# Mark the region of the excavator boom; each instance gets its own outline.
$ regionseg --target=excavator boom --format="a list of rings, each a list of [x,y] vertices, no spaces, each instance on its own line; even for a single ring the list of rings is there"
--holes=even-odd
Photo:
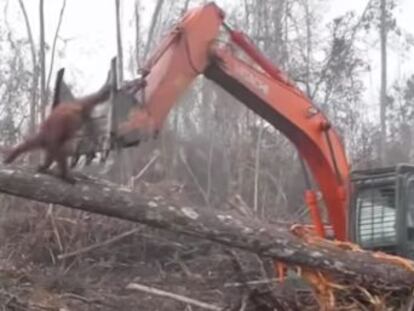
[[[330,223],[337,239],[346,240],[347,235],[346,212],[349,193],[349,169],[344,148],[338,135],[322,112],[296,87],[284,77],[282,72],[268,60],[242,33],[233,31],[224,22],[224,13],[217,5],[211,3],[188,11],[163,40],[147,62],[143,69],[143,75],[147,85],[134,94],[136,100],[142,104],[132,109],[128,119],[119,125],[114,135],[127,144],[132,144],[141,140],[143,136],[153,136],[160,130],[169,112],[197,76],[201,74],[216,83],[279,130],[294,144],[311,171],[322,193],[324,202],[327,209]],[[310,195],[308,203],[316,205],[315,198]],[[229,41],[218,40],[223,34],[227,34]]]

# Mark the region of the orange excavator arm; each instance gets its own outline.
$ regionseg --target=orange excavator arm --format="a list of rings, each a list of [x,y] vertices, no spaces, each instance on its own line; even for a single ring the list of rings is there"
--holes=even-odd
[[[160,130],[170,110],[198,75],[202,74],[216,83],[271,124],[288,138],[296,147],[301,157],[305,160],[317,183],[322,194],[335,237],[340,240],[347,240],[346,212],[349,194],[349,168],[344,148],[338,135],[322,112],[296,87],[284,77],[280,70],[268,61],[242,33],[231,30],[224,22],[224,13],[216,4],[211,3],[188,11],[182,19],[164,39],[143,68],[143,76],[146,81],[146,87],[135,93],[136,99],[144,103],[130,113],[129,118],[119,125],[116,135],[123,137],[136,133],[152,135]],[[317,229],[323,234],[323,230],[314,194],[310,190],[307,194],[307,204],[314,208],[311,212]],[[228,35],[229,43],[218,38],[222,35]]]

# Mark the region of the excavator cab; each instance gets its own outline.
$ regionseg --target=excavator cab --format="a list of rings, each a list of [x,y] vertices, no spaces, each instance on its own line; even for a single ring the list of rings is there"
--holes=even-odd
[[[351,199],[349,211],[349,229],[350,239],[365,249],[378,250],[388,253],[408,258],[414,259],[414,166],[403,164],[379,169],[359,170],[351,173],[351,180],[353,187],[353,195]]]
[[[92,113],[91,118],[83,128],[79,130],[75,138],[71,141],[70,158],[72,167],[76,166],[81,157],[85,157],[85,164],[89,165],[99,154],[100,158],[100,162],[105,162],[111,150],[129,147],[138,145],[143,138],[137,133],[131,132],[126,136],[122,136],[117,134],[118,125],[127,120],[129,115],[134,108],[142,105],[139,99],[143,93],[143,79],[139,78],[125,83],[119,88],[117,80],[116,56],[111,61],[110,69],[106,83],[110,83],[112,87],[110,98],[107,102],[97,106]],[[52,105],[52,109],[58,105],[65,104],[69,104],[75,97],[70,88],[63,79],[65,68],[61,68],[57,73],[55,84],[54,99]]]

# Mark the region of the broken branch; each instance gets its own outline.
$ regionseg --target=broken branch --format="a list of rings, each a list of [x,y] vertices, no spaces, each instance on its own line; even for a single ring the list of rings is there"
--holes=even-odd
[[[205,303],[188,297],[176,294],[151,287],[136,283],[131,283],[126,286],[126,289],[135,290],[136,290],[163,297],[165,297],[202,308],[208,310],[219,311],[223,311],[223,308],[210,304]]]
[[[91,245],[88,246],[74,251],[63,254],[58,255],[58,260],[62,260],[66,258],[86,253],[101,247],[106,246],[113,243],[123,239],[141,230],[139,229],[141,228],[135,228],[128,231],[122,233],[116,236],[102,242]]]

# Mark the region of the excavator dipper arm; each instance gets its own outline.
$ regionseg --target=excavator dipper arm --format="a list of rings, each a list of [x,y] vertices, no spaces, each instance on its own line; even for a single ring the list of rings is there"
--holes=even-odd
[[[122,136],[135,131],[151,133],[160,129],[169,111],[179,98],[199,74],[203,74],[224,89],[283,133],[296,147],[312,173],[320,189],[336,239],[346,240],[346,214],[349,192],[349,169],[344,149],[339,137],[323,114],[303,93],[284,77],[280,70],[270,63],[243,34],[231,30],[224,23],[224,14],[213,2],[189,11],[166,37],[160,46],[149,60],[144,68],[147,84],[145,91],[145,104],[133,112],[128,120],[120,125],[118,134]],[[224,43],[218,39],[223,29],[230,36],[230,43]],[[143,95],[137,93],[135,98],[140,99]]]

